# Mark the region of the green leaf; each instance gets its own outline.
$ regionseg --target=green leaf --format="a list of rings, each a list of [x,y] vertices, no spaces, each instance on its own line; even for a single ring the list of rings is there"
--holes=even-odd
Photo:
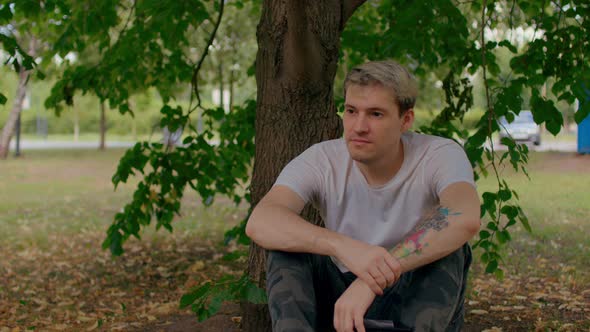
[[[486,269],[486,273],[494,273],[498,268],[498,261],[496,260],[492,260],[487,264]]]
[[[481,259],[483,263],[487,263],[489,261],[490,257],[489,252],[484,252],[481,257]]]
[[[116,231],[112,232],[108,238],[108,239],[110,243],[109,248],[113,256],[119,256],[123,253],[122,242],[122,237],[118,229]]]
[[[521,223],[527,232],[532,233],[532,229],[529,223],[528,217],[526,216],[522,210],[522,209],[519,208],[519,214],[518,219]]]
[[[221,291],[221,292],[214,294],[211,299],[208,308],[207,312],[209,317],[210,317],[216,314],[220,309],[223,302],[226,301],[232,300],[233,298],[229,292],[225,291]]]
[[[511,199],[512,195],[510,190],[506,189],[503,189],[498,192],[498,196],[501,200],[505,202]]]
[[[513,45],[507,40],[503,40],[497,45],[505,47],[510,50],[510,52],[514,53],[515,55],[517,52],[517,48]]]
[[[485,230],[481,230],[479,233],[480,240],[481,239],[485,239],[489,238],[491,234],[487,231]]]
[[[201,298],[205,296],[209,291],[211,288],[211,284],[210,282],[206,282],[206,283],[202,285],[188,293],[183,295],[181,298],[180,303],[180,309],[183,309],[190,305],[192,305],[196,300]]]
[[[7,101],[7,100],[6,96],[1,93],[0,94],[0,105],[4,105]]]
[[[243,292],[245,299],[249,302],[256,304],[260,304],[267,303],[267,298],[266,293],[264,289],[262,289],[248,279],[246,282],[245,287],[245,291]]]
[[[249,256],[248,255],[248,252],[244,250],[237,250],[230,253],[224,255],[222,258],[223,261],[234,261],[240,258]]]
[[[510,219],[511,219],[515,218],[518,214],[518,209],[514,206],[510,205],[506,205],[501,208],[501,213],[505,215]]]
[[[10,4],[3,3],[5,4],[0,5],[0,23],[4,24],[9,22],[13,17],[13,16],[12,12],[10,8]]]
[[[508,137],[502,137],[502,138],[500,142],[502,142],[500,143],[509,147],[514,147],[516,144],[514,140],[512,138]]]
[[[509,233],[505,230],[501,231],[496,232],[496,238],[497,238],[499,243],[502,244],[504,244],[511,240]]]
[[[555,136],[556,135],[560,132],[562,126],[561,123],[560,123],[553,121],[550,121],[546,122],[546,127],[550,133],[551,133]]]

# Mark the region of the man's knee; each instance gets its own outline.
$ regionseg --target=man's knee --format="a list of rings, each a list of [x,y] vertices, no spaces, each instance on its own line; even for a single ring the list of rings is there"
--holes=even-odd
[[[471,252],[469,247],[465,245],[449,255],[427,265],[402,275],[402,279],[388,292],[382,302],[383,307],[376,312],[381,312],[383,317],[375,317],[379,319],[388,318],[403,326],[412,327],[417,331],[458,331],[462,325],[463,315],[463,305],[467,274],[468,269],[471,262]]]
[[[313,278],[312,269],[309,263],[309,258],[307,254],[281,252],[279,251],[271,251],[268,256],[267,265],[267,290],[270,314],[273,321],[274,330],[283,331],[285,327],[297,327],[304,331],[308,330],[303,327],[311,327],[316,318],[315,313],[316,302],[313,287]]]
[[[310,264],[308,254],[277,251],[269,251],[267,259],[267,289],[270,294],[270,290],[276,287],[279,283],[283,284],[282,288],[288,289],[295,286],[299,283],[311,281],[312,273]]]

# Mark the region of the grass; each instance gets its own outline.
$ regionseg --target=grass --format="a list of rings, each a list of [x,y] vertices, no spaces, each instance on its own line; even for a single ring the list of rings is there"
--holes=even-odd
[[[519,202],[527,215],[534,232],[530,234],[519,225],[511,229],[514,241],[507,248],[508,252],[518,252],[518,255],[514,254],[507,263],[517,266],[529,264],[535,256],[552,257],[574,266],[582,272],[590,263],[590,225],[587,220],[590,215],[590,173],[568,172],[565,165],[566,161],[554,161],[554,165],[549,167],[541,167],[541,165],[547,165],[552,157],[559,154],[531,153],[531,160],[528,168],[530,172],[530,181],[522,172],[516,173],[510,168],[506,169],[501,174],[519,195]],[[477,187],[480,192],[497,190],[497,184],[493,178],[481,180]],[[584,275],[585,281],[590,282],[590,275]]]
[[[103,152],[88,150],[26,151],[24,157],[17,159],[9,159],[0,163],[0,177],[2,184],[0,188],[0,241],[24,246],[44,243],[47,234],[56,233],[72,235],[84,230],[100,231],[106,229],[115,215],[132,196],[134,182],[122,186],[115,191],[110,179],[124,150],[113,149]],[[508,167],[501,172],[510,185],[519,193],[521,205],[527,213],[533,228],[533,234],[525,233],[520,226],[514,226],[514,246],[530,255],[553,255],[557,249],[559,256],[581,267],[590,265],[590,224],[586,221],[590,213],[590,175],[563,171],[559,168],[547,169],[539,166],[547,163],[553,154],[531,153],[530,181],[521,173],[515,173]],[[184,202],[183,215],[174,223],[177,231],[208,237],[220,234],[243,216],[244,210],[227,203],[216,204],[208,209],[203,207],[194,193],[187,192]],[[496,189],[495,179],[488,178],[477,183],[480,192]]]
[[[118,211],[123,208],[125,203],[130,202],[137,179],[121,185],[115,190],[110,180],[124,151],[123,149],[110,149],[104,152],[92,150],[39,150],[25,151],[24,157],[17,159],[9,159],[0,163],[0,234],[0,242],[22,248],[29,246],[47,246],[48,234],[74,235],[87,231],[104,233]],[[218,237],[226,230],[233,226],[243,215],[243,210],[226,203],[215,204],[209,208],[204,207],[194,193],[187,192],[183,202],[182,216],[177,218],[174,224],[177,233],[196,235],[203,238]],[[151,226],[144,234],[149,237],[158,237],[166,231],[162,230],[156,233]]]
[[[23,140],[32,141],[47,141],[52,142],[56,141],[63,142],[74,142],[74,135],[70,133],[71,134],[51,134],[46,137],[41,136],[34,134],[23,134],[22,137]],[[108,133],[107,132],[106,137],[107,141],[111,141],[132,142],[140,140],[149,140],[150,136],[148,135],[138,135],[135,137],[132,135],[124,135]],[[100,138],[99,133],[80,133],[78,140],[80,142],[98,142]]]
[[[157,141],[161,139],[162,134],[159,130],[150,135],[138,135],[135,137],[132,135],[127,135],[115,134],[107,132],[106,137],[107,141],[125,142],[148,141]],[[42,137],[35,134],[27,134],[29,133],[21,135],[23,140],[32,141],[66,142],[74,142],[74,134],[51,134],[46,137]],[[563,129],[556,137],[547,131],[542,132],[542,142],[577,142],[577,133],[567,132]],[[89,132],[85,132],[79,134],[78,141],[81,142],[99,142],[100,138],[99,133]],[[494,134],[495,141],[498,141],[498,135]],[[471,129],[470,134],[476,133]]]
[[[182,213],[174,222],[175,231],[172,235],[163,230],[157,232],[151,227],[143,232],[143,241],[131,240],[126,246],[128,254],[115,259],[100,249],[100,244],[115,214],[131,199],[136,179],[114,191],[110,179],[124,150],[111,149],[101,152],[93,150],[47,150],[25,151],[23,158],[0,161],[0,259],[0,331],[5,316],[9,326],[25,327],[35,324],[40,328],[67,325],[69,331],[91,329],[94,321],[104,322],[106,328],[124,324],[148,324],[153,320],[146,313],[154,307],[177,308],[179,298],[191,287],[228,271],[215,260],[222,250],[219,246],[223,232],[237,223],[244,215],[245,207],[235,207],[226,200],[220,200],[211,207],[205,209],[193,192],[186,192]],[[468,331],[488,329],[493,326],[504,327],[506,331],[531,330],[556,331],[573,324],[584,329],[590,328],[583,318],[588,309],[590,277],[590,245],[588,217],[590,213],[590,158],[561,153],[532,153],[529,168],[531,180],[507,167],[501,172],[509,184],[519,193],[521,205],[528,215],[533,229],[532,235],[515,225],[511,230],[513,240],[503,249],[506,278],[502,282],[483,274],[478,251],[469,284],[467,310]],[[487,178],[478,183],[478,191],[495,190],[495,179]],[[43,318],[38,314],[48,306],[52,308],[49,316]],[[126,310],[120,311],[122,298],[115,294],[124,294]],[[483,316],[474,314],[476,309],[489,311]],[[70,315],[80,315],[84,320],[72,321]],[[59,306],[72,301],[75,308]]]

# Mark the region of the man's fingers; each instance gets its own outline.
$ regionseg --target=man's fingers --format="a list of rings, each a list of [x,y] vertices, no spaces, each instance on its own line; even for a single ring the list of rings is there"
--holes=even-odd
[[[356,314],[355,317],[354,322],[354,326],[357,332],[367,332],[365,331],[364,322],[364,318],[362,314]]]
[[[379,286],[373,277],[370,273],[366,273],[361,276],[358,277],[365,282],[373,292],[374,293],[378,295],[382,295],[383,294],[383,290]]]
[[[381,289],[384,289],[387,285],[387,280],[386,278],[380,270],[377,263],[377,265],[372,267],[369,272]]]
[[[401,274],[401,265],[398,260],[394,257],[390,255],[388,255],[385,259],[386,264],[388,265],[391,270],[395,273],[395,276],[396,280],[399,279],[399,278]]]
[[[343,314],[344,318],[342,324],[343,322],[342,330],[348,332],[348,331],[353,332],[354,323],[353,318],[353,317],[349,312],[345,310]]]
[[[385,276],[386,282],[386,287],[388,287],[393,284],[396,279],[396,277],[394,273],[389,267],[383,259],[382,263],[377,266],[382,275]]]

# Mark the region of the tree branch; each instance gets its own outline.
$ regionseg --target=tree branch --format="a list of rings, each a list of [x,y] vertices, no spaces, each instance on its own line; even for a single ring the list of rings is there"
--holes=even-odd
[[[486,99],[486,111],[488,115],[488,135],[490,142],[492,158],[491,163],[495,174],[498,181],[498,185],[501,186],[498,169],[495,162],[495,158],[494,143],[492,137],[492,122],[495,118],[493,108],[491,104],[490,89],[489,85],[487,81],[486,56],[487,50],[485,40],[485,29],[487,25],[486,18],[487,0],[483,0],[482,9],[481,22],[482,26],[481,31],[481,42],[482,64],[482,73],[485,91]]]
[[[198,74],[201,68],[204,61],[208,54],[209,48],[212,45],[221,22],[223,14],[224,8],[224,0],[219,0],[219,11],[217,20],[212,33],[210,35],[202,55],[193,71],[191,82],[193,87],[193,91],[197,99],[197,105],[193,109],[189,110],[189,114],[196,109],[201,107],[201,99],[198,88]]]

